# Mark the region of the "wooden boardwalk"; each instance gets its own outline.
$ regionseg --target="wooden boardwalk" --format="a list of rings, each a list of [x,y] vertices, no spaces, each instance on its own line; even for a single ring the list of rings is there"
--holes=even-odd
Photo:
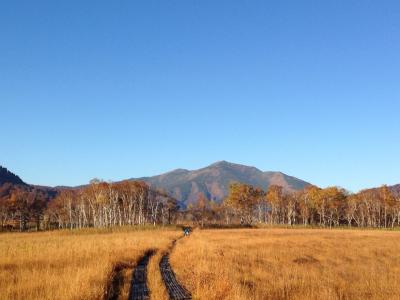
[[[183,300],[192,299],[190,292],[187,290],[178,282],[172,269],[169,262],[169,254],[165,254],[162,258],[160,262],[160,269],[163,280],[166,287],[171,300]]]
[[[149,260],[153,253],[152,252],[148,252],[139,262],[134,271],[132,277],[131,288],[129,296],[129,300],[147,300],[150,298],[149,295],[149,290],[147,286],[147,267]]]
[[[147,267],[150,257],[155,253],[150,251],[141,259],[136,267],[133,272],[129,297],[128,300],[150,300],[150,292],[147,286]],[[192,299],[190,292],[181,285],[177,280],[175,274],[172,269],[169,262],[169,253],[163,256],[159,264],[161,275],[171,300],[187,300]],[[172,244],[171,252],[175,245],[176,239]]]

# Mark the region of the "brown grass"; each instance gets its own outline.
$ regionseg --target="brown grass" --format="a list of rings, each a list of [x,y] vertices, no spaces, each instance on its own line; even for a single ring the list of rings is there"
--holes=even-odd
[[[150,259],[148,266],[148,279],[147,277],[148,287],[151,290],[150,297],[153,300],[167,300],[169,299],[167,291],[162,279],[160,270],[159,265],[161,259],[165,252],[166,251],[159,251]]]
[[[226,230],[196,230],[190,237],[178,240],[171,256],[171,263],[179,279],[192,293],[195,299],[400,299],[400,232],[343,230],[299,229],[230,229]],[[102,230],[62,231],[38,233],[9,233],[0,235],[0,299],[101,299],[113,277],[123,300],[129,293],[132,271],[138,260],[150,249],[157,250],[148,264],[148,282],[152,299],[169,299],[159,271],[159,261],[174,239],[181,235],[181,231],[172,229],[144,230]]]
[[[171,256],[171,263],[178,277],[191,291],[195,299],[400,299],[400,232],[374,231],[298,229],[233,229],[231,230],[196,230],[191,237],[179,241]]]
[[[148,249],[165,249],[170,245],[172,240],[181,235],[181,231],[171,230],[137,230],[123,229],[121,230],[103,230],[61,231],[37,233],[16,233],[0,234],[0,299],[101,299],[107,289],[107,284],[110,280],[113,267],[119,264],[130,266],[134,266]],[[122,279],[121,286],[122,294],[126,297],[129,292],[129,282],[132,270],[123,268],[121,272]]]

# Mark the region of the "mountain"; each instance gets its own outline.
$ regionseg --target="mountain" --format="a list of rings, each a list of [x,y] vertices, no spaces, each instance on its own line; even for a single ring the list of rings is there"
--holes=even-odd
[[[9,197],[11,195],[12,191],[17,189],[31,192],[32,191],[40,191],[48,200],[52,199],[58,194],[59,190],[51,187],[43,186],[31,185],[26,183],[18,176],[11,172],[7,169],[1,166],[0,167],[0,199]]]
[[[388,186],[388,188],[393,194],[394,195],[397,197],[398,196],[400,196],[400,184],[398,184],[396,185]],[[376,189],[380,189],[378,188],[373,188]]]
[[[382,187],[385,186],[386,186],[395,198],[396,199],[400,199],[400,184],[396,184],[396,185],[382,185],[378,187],[369,188],[360,190],[358,193],[367,192],[371,193],[377,202],[378,201],[383,200],[383,199],[378,196],[382,196],[381,191]]]
[[[304,181],[280,172],[264,172],[254,167],[231,163],[225,161],[221,161],[210,165],[210,166],[196,170],[177,169],[173,171],[157,176],[132,179],[133,180],[143,180],[153,187],[164,189],[185,205],[196,201],[199,193],[204,193],[208,198],[217,202],[221,202],[223,198],[227,196],[230,183],[237,182],[248,184],[265,189],[272,185],[279,185],[290,191],[302,189],[310,183]]]
[[[28,187],[26,183],[21,180],[21,178],[16,175],[5,168],[1,166],[0,167],[0,201],[2,198],[6,198],[10,196],[11,192],[14,188],[20,188],[24,189]]]
[[[26,185],[21,179],[21,178],[16,175],[5,168],[1,166],[0,167],[0,185],[2,185],[8,183],[14,185]]]
[[[400,184],[398,184],[396,185],[390,186],[389,188],[394,194],[399,195],[400,195]]]
[[[397,197],[400,196],[400,184],[396,184],[396,185],[387,186],[389,190],[393,193],[393,195]],[[377,187],[369,188],[362,190],[365,191],[379,191],[382,186]]]
[[[248,184],[265,189],[272,185],[279,185],[288,191],[292,191],[301,189],[310,184],[306,182],[280,172],[264,172],[254,167],[231,163],[224,161],[220,161],[203,168],[196,170],[177,169],[167,173],[151,177],[136,178],[131,180],[142,180],[148,183],[151,187],[163,189],[176,199],[180,201],[183,207],[196,201],[199,193],[203,193],[210,199],[220,203],[227,196],[230,183],[237,182]],[[53,199],[62,189],[79,188],[77,187],[51,187],[31,185],[26,184],[16,175],[4,168],[0,166],[0,197],[9,195],[14,188],[22,188],[30,190],[38,190],[44,193],[48,199]]]

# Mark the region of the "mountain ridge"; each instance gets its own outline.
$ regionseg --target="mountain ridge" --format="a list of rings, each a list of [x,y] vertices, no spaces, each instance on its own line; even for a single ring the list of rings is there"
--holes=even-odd
[[[15,185],[27,185],[21,178],[10,171],[6,168],[0,165],[0,185],[7,183]]]
[[[140,180],[144,181],[154,188],[163,189],[178,200],[183,207],[196,201],[199,193],[204,193],[209,199],[217,202],[221,202],[228,192],[230,182],[239,182],[248,184],[265,189],[272,184],[283,186],[283,188],[289,191],[299,190],[310,184],[304,180],[291,176],[279,171],[262,171],[256,167],[233,163],[222,160],[211,164],[208,166],[194,170],[179,168],[158,175],[136,178],[125,179],[128,180]],[[78,189],[87,186],[87,184],[76,186],[59,186],[51,187],[25,183],[21,178],[4,167],[0,166],[0,198],[9,194],[14,187],[29,188],[40,190],[46,193],[50,199],[55,197],[59,191],[67,189]],[[400,195],[400,184],[387,186],[396,195]],[[120,182],[125,180],[115,181]]]
[[[265,189],[274,184],[283,186],[283,188],[290,191],[302,189],[310,183],[281,172],[267,171],[263,171],[253,166],[249,166],[228,162],[223,160],[211,164],[211,165],[195,170],[177,169],[158,175],[146,177],[132,178],[129,180],[142,180],[146,182],[151,186],[163,189],[180,201],[183,205],[187,205],[196,201],[199,193],[204,193],[208,198],[217,202],[221,202],[227,195],[230,183],[235,182],[239,182],[253,185]]]

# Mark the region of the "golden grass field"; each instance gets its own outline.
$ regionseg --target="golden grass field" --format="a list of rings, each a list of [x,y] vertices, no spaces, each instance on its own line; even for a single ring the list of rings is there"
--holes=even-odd
[[[400,232],[356,230],[287,229],[236,229],[231,230],[196,230],[190,237],[178,241],[177,245],[171,256],[171,263],[179,279],[192,293],[194,299],[400,299]]]
[[[400,232],[358,230],[286,229],[226,229],[222,230],[196,230],[188,237],[179,239],[171,255],[171,263],[179,279],[191,292],[194,299],[380,299],[400,299]],[[138,260],[149,249],[157,250],[148,264],[148,284],[152,300],[169,299],[158,268],[163,253],[169,251],[173,240],[182,235],[180,230],[172,229],[136,230],[124,228],[112,230],[89,230],[59,231],[36,233],[0,233],[0,299],[103,299],[116,265],[124,267],[120,272],[121,280],[119,289],[121,293],[119,299],[126,299],[129,293],[132,271]]]
[[[125,280],[122,289],[123,299],[129,292],[131,271],[139,258],[149,249],[165,249],[170,245],[172,240],[181,235],[181,230],[135,230],[123,229],[114,231],[106,230],[60,231],[36,233],[8,233],[0,234],[0,299],[101,299],[107,289],[107,285],[113,266],[122,264],[130,268],[122,270]]]

